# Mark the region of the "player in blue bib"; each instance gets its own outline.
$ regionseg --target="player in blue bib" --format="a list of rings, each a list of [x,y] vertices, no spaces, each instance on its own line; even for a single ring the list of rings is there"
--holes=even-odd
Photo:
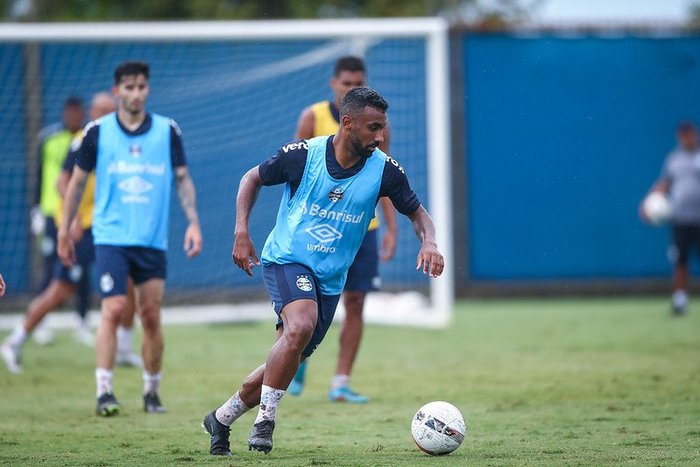
[[[380,196],[388,196],[398,211],[410,218],[421,243],[416,266],[432,277],[440,276],[445,261],[436,247],[434,223],[411,188],[401,166],[378,149],[386,129],[388,103],[375,90],[360,86],[347,93],[340,106],[340,126],[336,135],[296,141],[283,146],[276,155],[248,171],[242,178],[237,196],[235,238],[232,256],[235,264],[251,276],[254,266],[261,264],[248,233],[249,216],[260,186],[286,183],[274,228],[268,237],[261,255],[263,278],[278,317],[277,342],[270,351],[266,362],[253,371],[243,382],[240,389],[219,408],[209,413],[203,420],[203,426],[211,436],[210,453],[214,455],[230,455],[229,436],[231,423],[251,408],[259,404],[259,410],[248,439],[249,449],[270,452],[277,408],[301,361],[310,355],[322,340],[330,325],[351,264],[362,242]]]
[[[75,261],[74,245],[66,229],[71,224],[89,173],[94,169],[96,179],[93,233],[100,289],[102,294],[101,318],[96,337],[97,367],[95,373],[97,392],[97,414],[107,416],[119,413],[120,406],[112,390],[112,371],[115,361],[117,327],[128,306],[127,285],[129,277],[134,284],[136,304],[143,328],[144,410],[149,413],[164,412],[158,393],[163,355],[163,336],[160,324],[160,306],[163,297],[166,272],[166,256],[171,186],[174,178],[182,207],[189,221],[184,240],[187,256],[194,257],[201,251],[202,240],[195,200],[195,189],[187,167],[179,128],[172,119],[146,112],[145,104],[148,93],[149,66],[141,62],[127,62],[118,66],[114,73],[114,93],[118,99],[118,111],[88,124],[66,194],[63,218],[59,232],[59,256],[66,266]]]

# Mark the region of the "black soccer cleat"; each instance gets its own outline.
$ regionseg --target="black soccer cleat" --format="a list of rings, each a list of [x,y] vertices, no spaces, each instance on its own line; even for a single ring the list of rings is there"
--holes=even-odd
[[[204,430],[211,436],[210,447],[210,454],[218,456],[231,456],[229,439],[230,431],[230,427],[219,422],[215,415],[216,409],[205,416],[201,425]]]
[[[106,392],[99,396],[97,400],[97,404],[96,411],[97,415],[107,417],[111,416],[116,415],[120,412],[120,405],[116,398],[112,392]]]
[[[264,420],[255,424],[254,424],[249,436],[248,442],[249,450],[254,450],[261,451],[267,454],[272,450],[273,446],[272,434],[275,427],[275,422],[272,420]]]
[[[147,392],[143,397],[144,401],[144,411],[147,413],[162,413],[166,412],[166,408],[162,404],[158,395],[155,391]]]

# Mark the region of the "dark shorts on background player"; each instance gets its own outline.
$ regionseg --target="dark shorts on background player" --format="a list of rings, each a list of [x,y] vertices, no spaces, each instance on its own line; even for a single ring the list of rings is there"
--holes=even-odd
[[[96,245],[95,248],[97,273],[99,278],[99,287],[103,297],[127,294],[128,276],[136,286],[153,278],[166,279],[167,260],[165,251],[153,248],[130,246]]]
[[[378,269],[379,258],[378,237],[378,229],[368,231],[348,271],[347,279],[344,290],[349,291],[369,292],[377,290],[380,286],[380,281]]]
[[[673,241],[669,253],[669,258],[674,265],[686,265],[688,262],[691,248],[695,246],[697,252],[700,256],[700,225],[694,224],[674,224],[672,227],[672,233]]]
[[[70,284],[77,285],[85,274],[88,274],[90,266],[95,260],[95,253],[91,229],[87,229],[84,233],[80,241],[75,244],[76,263],[70,267],[64,266],[60,261],[56,261],[53,272],[53,278]]]
[[[321,342],[325,336],[332,322],[341,295],[322,295],[318,286],[318,281],[311,271],[303,265],[293,263],[284,265],[274,264],[267,264],[263,266],[263,279],[273,304],[274,311],[278,316],[277,328],[282,324],[280,313],[283,307],[296,300],[305,299],[315,300],[318,307],[318,319],[311,340],[301,354],[305,356],[310,356]]]

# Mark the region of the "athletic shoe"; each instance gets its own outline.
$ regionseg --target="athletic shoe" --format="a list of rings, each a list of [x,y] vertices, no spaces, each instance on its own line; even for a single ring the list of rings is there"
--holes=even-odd
[[[119,366],[126,367],[142,368],[142,361],[140,356],[129,350],[125,352],[121,351],[118,351],[115,356],[115,365]]]
[[[41,325],[32,332],[32,337],[35,342],[40,345],[43,346],[51,345],[55,340],[55,335],[52,329],[45,325]]]
[[[210,447],[210,454],[218,456],[231,456],[229,440],[230,431],[230,427],[219,422],[215,415],[216,409],[205,416],[201,425],[204,430],[211,436]]]
[[[330,390],[328,396],[330,401],[335,402],[345,402],[359,404],[367,403],[369,399],[367,397],[357,393],[353,391],[347,386],[343,386],[338,388]]]
[[[677,306],[672,304],[671,309],[672,316],[683,316],[687,314],[687,306],[685,305],[681,306]]]
[[[304,387],[305,380],[306,366],[306,360],[301,362],[295,375],[288,387],[287,393],[295,396],[299,396],[302,392]]]
[[[275,422],[272,420],[264,420],[255,424],[254,424],[249,436],[248,442],[249,450],[255,450],[265,452],[266,455],[273,449],[273,443],[272,436],[275,426]]]
[[[0,355],[1,355],[6,367],[9,372],[16,374],[22,373],[23,369],[21,363],[21,351],[10,344],[6,342],[0,346]]]
[[[106,392],[99,396],[97,400],[97,404],[96,411],[97,415],[108,417],[119,414],[120,409],[120,405],[112,392]]]
[[[90,347],[94,347],[94,337],[90,329],[86,326],[80,325],[75,328],[74,334],[74,339],[79,343],[85,346]]]
[[[166,408],[162,404],[158,395],[155,391],[147,392],[143,397],[144,401],[144,411],[148,413],[162,413],[166,412]]]

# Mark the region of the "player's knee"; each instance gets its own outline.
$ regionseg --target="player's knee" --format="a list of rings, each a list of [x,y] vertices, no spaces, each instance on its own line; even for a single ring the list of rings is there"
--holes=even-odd
[[[289,345],[298,353],[302,351],[309,341],[314,331],[314,323],[310,320],[306,321],[300,322],[295,326],[285,328],[284,334]]]
[[[154,331],[160,329],[161,322],[160,317],[160,307],[155,305],[150,306],[144,306],[141,310],[140,317],[142,326],[145,332],[149,332]]]
[[[364,305],[365,295],[367,295],[363,292],[357,291],[350,292],[344,292],[344,304],[347,312],[361,313]]]
[[[125,313],[127,304],[126,297],[122,296],[116,296],[103,299],[101,314],[103,320],[115,326],[117,326]]]

